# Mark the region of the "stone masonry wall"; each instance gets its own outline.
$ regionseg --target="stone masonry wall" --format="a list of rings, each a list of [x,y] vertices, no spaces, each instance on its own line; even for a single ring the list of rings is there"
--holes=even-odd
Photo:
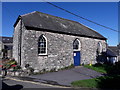
[[[18,63],[18,56],[19,48],[18,47],[19,39],[18,39],[20,35],[20,26],[21,20],[20,20],[14,29],[13,42],[13,58],[15,58],[15,59]]]
[[[23,21],[22,23],[20,19],[19,21],[15,28],[14,29],[13,43],[13,59],[14,57],[16,61],[20,64],[20,62],[22,66],[22,64],[24,59],[23,55],[24,53],[23,47],[25,46],[23,46],[24,42],[24,34],[26,33],[24,33],[26,29],[24,26]],[[20,60],[20,53],[21,55],[21,62]],[[20,35],[21,35],[21,36],[20,37]],[[21,47],[21,48],[20,49],[20,47]]]
[[[91,61],[93,64],[96,63],[96,57],[97,43],[100,41],[102,44],[103,50],[106,50],[106,44],[105,40],[94,39],[90,38],[74,36],[62,34],[53,33],[49,32],[38,31],[32,30],[25,30],[24,34],[24,38],[22,46],[22,65],[24,68],[24,65],[29,63],[33,68],[38,70],[42,70],[44,69],[48,71],[52,69],[58,69],[66,67],[72,64],[74,64],[73,55],[73,42],[77,37],[80,40],[81,44],[81,64],[89,64]],[[43,33],[46,38],[47,38],[47,55],[43,56],[38,55],[38,39]]]

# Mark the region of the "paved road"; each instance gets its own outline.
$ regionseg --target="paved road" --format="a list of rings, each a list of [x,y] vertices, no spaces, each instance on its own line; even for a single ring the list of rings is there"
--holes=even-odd
[[[27,82],[19,81],[19,79],[14,80],[8,79],[2,79],[2,81],[0,76],[0,90],[91,90],[91,88],[81,88],[67,87],[61,87],[51,86],[45,85],[41,85],[41,83],[37,83],[37,84],[31,82]],[[96,88],[94,89],[92,90],[100,90]]]
[[[52,72],[44,74],[37,75],[33,75],[28,77],[12,77],[14,79],[10,79],[11,77],[9,77],[5,79],[3,79],[3,84],[2,82],[3,87],[7,87],[12,88],[10,87],[18,88],[22,88],[18,90],[22,90],[24,88],[69,88],[67,87],[63,87],[66,86],[71,86],[71,82],[78,80],[81,80],[93,78],[97,77],[102,76],[102,74],[92,70],[88,69],[84,67],[76,67],[78,68],[73,68],[68,70],[64,70],[56,72]]]
[[[22,81],[21,81],[18,79],[13,80],[9,79],[2,79],[2,83],[1,81],[2,85],[2,90],[13,90],[11,89],[18,90],[23,90],[27,88],[29,89],[34,88],[34,89],[39,88],[61,88],[63,87],[59,87],[46,85],[39,83],[35,82],[37,83],[33,82],[28,81],[30,82],[26,81],[28,82]],[[0,90],[1,90],[1,89],[0,88]]]
[[[68,70],[64,70],[56,72],[52,72],[44,74],[38,75],[34,75],[30,76],[30,78],[34,78],[34,80],[38,80],[40,82],[51,84],[55,84],[69,86],[72,84],[70,83],[77,80],[81,80],[93,78],[97,77],[102,76],[102,74],[97,72],[90,69],[88,69],[84,67],[80,66],[81,67],[73,68]]]

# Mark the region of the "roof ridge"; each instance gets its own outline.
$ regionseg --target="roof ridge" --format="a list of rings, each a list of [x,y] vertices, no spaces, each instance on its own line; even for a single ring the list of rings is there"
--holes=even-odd
[[[37,11],[34,11],[29,13],[21,15],[20,14],[21,17],[31,14],[35,13]]]

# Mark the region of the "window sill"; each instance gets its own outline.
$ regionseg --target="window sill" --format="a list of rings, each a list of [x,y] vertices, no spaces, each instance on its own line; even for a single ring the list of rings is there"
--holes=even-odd
[[[82,51],[80,50],[74,49],[73,51]]]
[[[48,54],[38,54],[38,56],[48,56]]]

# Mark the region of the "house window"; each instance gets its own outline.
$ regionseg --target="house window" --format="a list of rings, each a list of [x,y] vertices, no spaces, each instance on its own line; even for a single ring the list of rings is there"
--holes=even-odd
[[[101,54],[102,52],[102,43],[100,42],[98,42],[97,49],[98,54]]]
[[[47,55],[47,38],[43,35],[42,34],[39,38],[38,43],[38,54],[41,55]]]
[[[81,48],[81,44],[79,40],[77,39],[75,39],[73,43],[73,49],[76,50],[80,50]]]

